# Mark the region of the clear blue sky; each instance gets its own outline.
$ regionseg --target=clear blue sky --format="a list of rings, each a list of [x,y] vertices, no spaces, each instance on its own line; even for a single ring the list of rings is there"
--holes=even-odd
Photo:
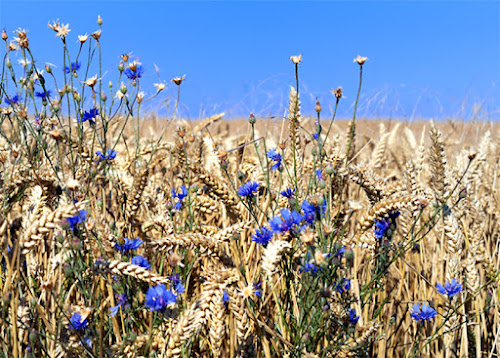
[[[46,23],[59,19],[63,23],[70,23],[71,30],[68,39],[74,57],[78,49],[77,35],[92,32],[97,29],[96,18],[99,13],[104,21],[101,41],[103,52],[104,83],[117,79],[117,68],[120,54],[130,52],[143,63],[145,71],[141,84],[148,95],[155,93],[152,82],[158,82],[154,64],[159,67],[161,79],[167,81],[176,76],[187,74],[181,91],[182,114],[193,118],[225,110],[234,116],[247,116],[251,111],[259,115],[282,115],[286,107],[289,88],[294,82],[293,66],[289,59],[291,55],[304,54],[300,71],[303,112],[312,114],[315,96],[320,98],[326,116],[335,100],[329,91],[342,85],[346,99],[341,101],[340,116],[350,117],[358,83],[358,65],[352,62],[357,54],[369,57],[365,70],[360,115],[374,116],[445,118],[452,116],[470,118],[474,105],[481,105],[483,118],[500,118],[500,1],[476,1],[412,2],[408,1],[292,2],[238,2],[82,1],[12,1],[0,0],[0,24],[13,38],[13,31],[19,27],[29,30],[30,44],[39,63],[48,62],[62,66],[62,51],[60,41]],[[163,96],[175,96],[176,92],[172,84]],[[152,104],[150,109],[154,110],[159,104]]]

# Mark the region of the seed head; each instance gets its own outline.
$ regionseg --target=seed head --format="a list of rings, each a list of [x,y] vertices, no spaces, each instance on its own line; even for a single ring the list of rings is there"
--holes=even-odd
[[[72,191],[76,190],[79,186],[79,182],[76,180],[72,178],[70,178],[66,183],[67,188]]]
[[[297,65],[301,65],[300,64],[302,60],[302,54],[301,54],[297,56],[291,56],[290,59],[293,63],[293,64]]]
[[[253,283],[250,283],[250,284],[242,289],[239,290],[240,295],[244,297],[245,299],[250,298],[253,296],[254,292],[254,287]]]
[[[338,88],[333,90],[333,93],[336,98],[336,99],[340,99],[342,96],[342,87],[338,87]]]
[[[315,261],[318,266],[322,264],[326,261],[327,254],[322,253],[321,251],[317,251],[314,256],[315,260]]]
[[[8,47],[8,51],[16,51],[18,47],[14,42],[10,42]]]
[[[86,42],[88,38],[88,35],[86,34],[84,35],[78,35],[78,39],[81,44],[82,44]]]
[[[181,76],[183,77],[176,77],[171,80],[173,82],[177,85],[180,86],[182,82],[186,77],[186,75]]]
[[[62,134],[60,130],[56,128],[49,132],[49,134],[52,138],[56,140],[60,139]]]
[[[368,59],[367,57],[363,57],[359,55],[353,60],[353,62],[357,62],[361,67]]]
[[[94,76],[89,78],[85,81],[84,82],[86,85],[92,88],[94,87],[98,80],[97,77],[97,75]]]
[[[121,90],[118,90],[116,93],[116,97],[121,100],[122,98],[123,100],[124,95]]]
[[[62,26],[59,22],[59,19],[52,24],[52,26],[49,22],[48,26],[53,29],[56,33],[56,37],[59,37],[64,38],[68,35],[71,30],[69,28],[69,24],[63,25]]]
[[[168,260],[172,268],[178,266],[182,267],[184,266],[182,262],[182,257],[177,254],[177,253],[174,252],[168,255]]]
[[[138,93],[136,99],[137,99],[137,103],[141,103],[143,99],[145,94],[144,95],[144,91],[143,93],[142,91]]]
[[[19,47],[20,46],[23,48],[28,48],[29,46],[29,41],[27,35],[27,31],[23,29],[20,29],[16,30],[17,37],[13,39],[18,43]]]
[[[302,242],[307,245],[311,244],[314,242],[315,236],[314,230],[310,229],[312,228],[308,228],[302,233],[301,238]]]
[[[166,85],[163,83],[155,83],[154,85],[156,88],[158,92],[160,92],[165,89]]]
[[[218,149],[220,150],[217,150],[217,154],[219,158],[219,159],[223,160],[227,159],[228,151],[222,149]]]
[[[2,33],[2,39],[5,41],[7,41],[8,37],[6,30],[3,30]]]
[[[96,31],[89,36],[93,37],[97,42],[100,39],[101,35],[101,30],[98,30]]]

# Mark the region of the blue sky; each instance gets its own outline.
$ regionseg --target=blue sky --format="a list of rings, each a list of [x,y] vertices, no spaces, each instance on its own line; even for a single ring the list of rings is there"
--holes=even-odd
[[[47,22],[58,19],[63,23],[70,23],[71,31],[67,39],[74,58],[78,50],[77,35],[97,30],[96,17],[100,14],[104,20],[101,41],[103,53],[104,84],[117,79],[117,67],[122,53],[129,52],[143,64],[145,72],[140,84],[147,95],[156,92],[152,84],[159,81],[154,65],[158,66],[161,79],[168,82],[171,78],[187,74],[181,90],[181,115],[194,118],[224,111],[233,116],[246,116],[252,111],[259,116],[282,115],[286,108],[289,88],[294,82],[294,69],[289,56],[304,54],[300,71],[303,113],[312,114],[316,96],[320,99],[325,115],[329,116],[335,100],[330,91],[337,86],[343,86],[345,97],[340,104],[339,113],[342,117],[351,117],[358,84],[359,68],[352,60],[357,54],[370,57],[364,68],[363,88],[359,115],[371,117],[418,118],[471,118],[475,105],[481,118],[500,118],[500,1],[452,1],[434,2],[426,1],[276,2],[251,1],[182,2],[138,1],[44,1],[2,1],[0,5],[0,26],[7,30],[12,39],[15,28],[27,28],[34,56],[39,63],[48,62],[62,67],[62,43],[47,26]],[[161,112],[160,101],[150,102],[149,110]],[[161,99],[177,94],[172,83]]]

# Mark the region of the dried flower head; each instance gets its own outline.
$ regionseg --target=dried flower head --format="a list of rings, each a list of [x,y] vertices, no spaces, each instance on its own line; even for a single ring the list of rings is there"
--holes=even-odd
[[[56,128],[49,132],[49,134],[52,138],[56,140],[60,139],[62,134],[60,130]]]
[[[116,93],[116,97],[121,100],[122,98],[123,100],[124,94],[121,90],[120,90],[119,89]]]
[[[71,30],[69,28],[69,24],[63,25],[62,26],[59,22],[59,19],[52,24],[52,26],[49,22],[48,26],[53,29],[56,33],[56,37],[59,37],[64,38],[68,35]]]
[[[297,56],[291,56],[290,59],[293,63],[293,64],[297,65],[301,65],[300,64],[302,60],[302,54],[301,54]]]
[[[159,92],[165,89],[166,86],[165,83],[155,83],[154,85],[156,88],[158,92]]]
[[[18,45],[23,48],[28,48],[29,46],[29,41],[27,35],[27,31],[23,29],[20,29],[16,30],[17,37],[13,39],[18,43]]]
[[[68,189],[72,191],[76,190],[79,186],[79,182],[75,179],[71,178],[67,180],[66,185]]]
[[[353,60],[353,62],[357,62],[361,67],[368,59],[367,57],[363,57],[359,55]]]
[[[8,37],[6,30],[4,30],[6,29],[2,30],[2,39],[5,41],[7,41]]]
[[[228,151],[223,149],[218,149],[217,151],[217,155],[220,160],[225,160],[227,159]]]
[[[96,31],[89,36],[93,37],[96,40],[98,41],[100,39],[101,35],[101,30],[98,30]]]
[[[137,103],[141,103],[142,102],[145,95],[144,92],[143,93],[142,91],[138,93],[136,98],[137,102]]]
[[[343,98],[342,97],[342,87],[338,87],[338,88],[333,90],[332,92],[336,98],[337,99]]]
[[[302,242],[307,245],[311,244],[314,242],[315,236],[314,230],[313,230],[309,227],[302,233],[301,238]]]
[[[249,285],[239,290],[239,294],[245,298],[246,299],[250,298],[253,296],[254,292],[254,287],[253,283],[250,283]]]
[[[127,62],[130,56],[130,54],[122,54],[121,57],[124,62]]]
[[[325,263],[326,259],[327,256],[328,258],[328,254],[326,254],[320,251],[317,251],[314,255],[314,257],[315,261],[318,266],[324,263]]]
[[[178,253],[173,252],[167,256],[168,260],[172,268],[173,267],[180,266],[180,267],[184,267],[184,265],[182,262],[182,257],[177,254]]]
[[[8,51],[16,51],[18,48],[17,44],[13,42],[10,42],[8,47]]]
[[[128,69],[129,67],[132,71],[136,72],[139,66],[140,68],[141,63],[135,60],[136,61],[134,61],[128,65]],[[125,62],[127,61],[125,60],[124,60]]]
[[[86,34],[84,35],[78,35],[78,39],[81,44],[82,44],[86,42],[88,38],[88,35]]]
[[[97,77],[97,75],[94,76],[89,78],[85,81],[84,82],[86,85],[92,88],[94,87],[98,80]]]
[[[176,77],[171,80],[173,82],[177,85],[180,86],[182,82],[186,77],[186,75],[181,76],[183,77]]]

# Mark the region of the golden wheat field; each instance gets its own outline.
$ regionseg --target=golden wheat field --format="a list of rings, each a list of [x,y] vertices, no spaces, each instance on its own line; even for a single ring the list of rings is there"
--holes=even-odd
[[[223,113],[195,121],[183,120],[175,112],[167,118],[154,118],[140,112],[144,96],[140,90],[141,64],[124,54],[117,68],[118,82],[102,87],[102,74],[77,73],[68,51],[64,83],[57,82],[50,65],[38,70],[26,32],[18,29],[15,40],[2,33],[7,51],[2,66],[0,129],[1,202],[0,229],[0,354],[5,357],[486,357],[500,356],[499,203],[500,126],[491,122],[373,121],[355,118],[340,120],[325,114],[317,102],[316,117],[301,116],[299,85],[301,56],[291,56],[290,73],[296,86],[291,86],[287,114],[281,117],[226,120]],[[9,58],[17,50],[29,63],[16,75]],[[81,46],[99,47],[100,30],[79,39]],[[56,22],[49,25],[65,45],[68,26]],[[360,87],[369,62],[358,56],[352,65],[360,69]],[[343,101],[340,87],[331,93],[335,111]],[[171,81],[181,92],[183,77]],[[166,84],[157,83],[157,95]]]

